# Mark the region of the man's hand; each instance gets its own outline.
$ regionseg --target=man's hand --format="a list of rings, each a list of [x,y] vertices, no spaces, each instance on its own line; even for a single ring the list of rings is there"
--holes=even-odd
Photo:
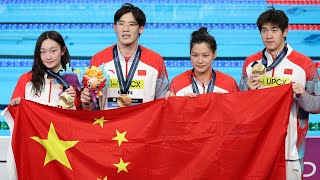
[[[307,92],[306,93],[305,88],[302,84],[298,83],[293,83],[292,86],[293,91],[296,95],[296,96],[300,98],[304,97]]]
[[[260,75],[256,74],[251,74],[253,75],[249,76],[247,83],[247,87],[248,86],[250,90],[258,89],[260,86]]]
[[[84,88],[81,92],[80,99],[81,102],[86,105],[89,105],[92,101],[89,90],[88,88]]]

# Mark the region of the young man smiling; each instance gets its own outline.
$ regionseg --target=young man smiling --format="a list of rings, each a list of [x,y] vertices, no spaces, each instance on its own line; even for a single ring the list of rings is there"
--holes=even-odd
[[[303,160],[305,148],[305,139],[308,128],[308,119],[309,113],[320,113],[320,87],[318,71],[316,67],[310,58],[296,51],[285,41],[288,33],[288,25],[289,19],[283,11],[272,8],[262,13],[259,17],[256,24],[259,29],[262,40],[265,46],[263,50],[246,58],[243,68],[240,84],[240,90],[251,90],[275,86],[284,84],[293,83],[292,86],[294,97],[291,109],[285,145],[286,171],[286,180],[298,180],[302,179],[303,169]],[[252,68],[262,63],[265,68],[263,74],[253,73]]]

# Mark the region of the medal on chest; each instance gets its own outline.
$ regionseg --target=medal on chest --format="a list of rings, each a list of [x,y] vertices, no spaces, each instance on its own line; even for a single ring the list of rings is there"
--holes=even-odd
[[[117,103],[119,106],[120,107],[124,107],[128,106],[132,104],[132,100],[129,94],[128,95],[128,91],[132,82],[133,78],[139,62],[141,54],[141,49],[139,45],[137,49],[137,50],[128,74],[127,78],[125,79],[123,74],[118,53],[117,47],[116,45],[113,49],[113,54],[115,65],[117,75],[121,93],[119,97],[117,99]]]
[[[128,106],[132,104],[132,100],[130,96],[131,95],[125,94],[121,94],[117,99],[117,103],[119,106],[120,107],[124,107]]]

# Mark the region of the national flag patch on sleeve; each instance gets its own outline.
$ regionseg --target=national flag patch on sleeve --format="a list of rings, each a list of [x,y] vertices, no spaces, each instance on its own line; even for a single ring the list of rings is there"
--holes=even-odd
[[[284,69],[284,74],[292,75],[293,69]]]
[[[146,76],[146,70],[138,70],[138,76]]]

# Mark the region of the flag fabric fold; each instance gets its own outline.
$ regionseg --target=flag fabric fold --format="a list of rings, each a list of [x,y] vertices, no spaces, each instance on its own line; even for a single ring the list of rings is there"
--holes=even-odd
[[[293,97],[291,84],[277,87],[259,90],[226,94],[213,93],[199,96],[195,98],[185,97],[171,97],[167,100],[161,99],[139,105],[118,109],[99,111],[66,110],[42,105],[24,100],[18,106],[10,107],[6,110],[11,116],[5,117],[7,121],[14,122],[12,141],[12,147],[18,179],[59,179],[90,180],[105,179],[112,180],[116,179],[163,180],[196,180],[205,179],[246,180],[285,179],[284,145],[290,109]]]

